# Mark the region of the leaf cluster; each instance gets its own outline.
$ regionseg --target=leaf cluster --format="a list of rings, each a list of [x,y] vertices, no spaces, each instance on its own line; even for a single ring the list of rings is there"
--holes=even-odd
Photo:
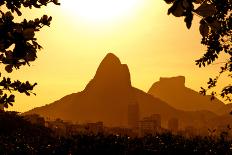
[[[17,92],[27,94],[25,95],[30,96],[31,94],[31,93],[35,95],[36,94],[32,92],[33,88],[38,84],[36,83],[32,85],[28,81],[24,82],[20,82],[19,80],[15,81],[12,82],[10,78],[5,78],[4,76],[1,82],[0,80],[0,88],[1,86],[0,93],[1,97],[0,100],[0,104],[3,104],[5,108],[8,108],[8,104],[9,105],[13,106],[13,102],[15,102],[15,96],[12,94],[8,95],[7,93],[4,93],[4,91],[7,91],[11,93],[12,91],[16,91]]]
[[[52,20],[51,16],[44,15],[40,18],[37,18],[32,20],[28,20],[24,19],[23,21],[19,22],[14,22],[15,16],[22,16],[21,8],[41,8],[42,6],[46,6],[50,3],[54,3],[56,5],[61,5],[57,0],[0,0],[0,7],[3,7],[7,9],[0,9],[0,63],[5,69],[9,74],[15,69],[20,69],[21,66],[28,65],[30,66],[30,62],[36,61],[37,56],[37,52],[43,48],[37,41],[35,34],[41,30],[45,26],[50,26]],[[3,93],[8,90],[11,94],[13,90],[20,93],[24,93],[29,96],[32,92],[33,89],[36,84],[31,84],[27,81],[28,82],[20,82],[19,80],[12,82],[10,78],[2,77],[0,84],[0,104],[3,104],[6,108],[14,102],[14,95],[12,94],[8,96],[7,93]],[[16,12],[18,14],[13,14]]]

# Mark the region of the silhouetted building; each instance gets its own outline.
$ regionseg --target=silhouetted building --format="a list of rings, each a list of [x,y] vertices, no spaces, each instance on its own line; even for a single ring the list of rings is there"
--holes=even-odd
[[[103,132],[103,122],[98,122],[94,123],[88,123],[85,125],[85,129],[88,131],[86,132],[97,133]]]
[[[189,126],[185,127],[185,128],[184,132],[185,136],[190,137],[198,135],[198,130],[193,126]]]
[[[37,114],[33,114],[29,115],[25,115],[24,118],[26,120],[33,124],[40,125],[41,126],[45,126],[45,119]]]
[[[129,104],[128,107],[128,124],[129,128],[133,129],[137,129],[138,128],[139,116],[139,107],[138,103],[134,103],[136,104]]]
[[[227,132],[231,129],[227,128],[230,126],[228,125],[219,124],[216,128],[216,130],[219,134],[223,132]]]
[[[133,137],[137,136],[137,134],[133,132],[133,130],[129,128],[115,127],[106,127],[105,129],[105,133],[108,134],[118,135],[123,136],[128,136]]]
[[[179,120],[177,118],[173,118],[169,120],[168,123],[168,129],[172,131],[173,132],[177,132],[179,127]]]
[[[46,126],[54,131],[55,135],[58,136],[66,136],[67,132],[67,129],[68,123],[63,121],[64,120],[58,119],[54,120],[56,121],[52,121],[46,122]]]
[[[161,127],[161,118],[160,114],[153,114],[152,116],[148,117],[144,117],[143,120],[142,119],[139,123],[139,132],[141,136],[145,135],[146,134],[150,134],[155,133],[160,131]]]
[[[156,128],[161,128],[161,115],[159,114],[155,114],[151,115],[151,118],[155,123]]]

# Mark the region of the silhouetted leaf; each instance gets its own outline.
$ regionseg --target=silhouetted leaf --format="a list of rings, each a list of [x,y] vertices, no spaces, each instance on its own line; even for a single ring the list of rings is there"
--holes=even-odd
[[[34,29],[30,28],[28,28],[23,31],[23,35],[26,40],[30,40],[33,39],[34,35],[35,37]]]
[[[190,12],[187,16],[186,14],[185,21],[186,25],[188,29],[190,29],[192,24],[193,16],[194,15]]]
[[[209,23],[210,28],[214,31],[218,31],[220,28],[221,27],[220,22],[214,20],[212,23]]]
[[[203,3],[205,0],[194,0],[194,3],[199,4]]]
[[[197,14],[203,17],[211,16],[216,13],[217,10],[216,9],[214,5],[213,4],[209,4],[205,2],[206,3],[201,4],[195,11]]]
[[[163,0],[168,4],[170,4],[174,2],[176,0]]]
[[[199,27],[200,33],[203,37],[208,36],[209,32],[209,27],[207,23],[204,22],[200,24],[200,29]]]
[[[187,9],[191,7],[191,1],[187,0],[183,0],[182,3],[183,8]]]
[[[19,17],[20,16],[22,15],[21,11],[17,8],[15,10]]]
[[[7,65],[5,68],[5,70],[9,73],[10,73],[14,70],[12,68],[14,67],[11,65]]]
[[[4,108],[8,108],[8,104],[4,104]]]
[[[172,7],[171,13],[175,16],[178,17],[183,16],[184,10],[183,6],[181,1],[175,1]]]

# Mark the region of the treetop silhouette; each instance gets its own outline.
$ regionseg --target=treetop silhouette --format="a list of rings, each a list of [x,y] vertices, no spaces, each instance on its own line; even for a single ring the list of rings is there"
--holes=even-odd
[[[30,62],[36,61],[37,55],[37,51],[42,49],[42,46],[37,42],[37,38],[35,36],[36,32],[39,32],[42,27],[46,26],[50,26],[52,18],[51,16],[43,15],[40,19],[38,18],[29,21],[25,19],[21,22],[15,22],[14,19],[15,16],[21,16],[22,14],[21,8],[40,8],[43,6],[48,6],[46,5],[53,2],[56,6],[61,4],[56,0],[1,0],[0,3],[0,62],[2,66],[5,66],[5,71],[11,73],[15,69],[20,69],[21,66],[28,65],[30,66]],[[8,108],[8,104],[12,106],[15,100],[15,96],[12,94],[12,90],[20,93],[24,93],[29,96],[34,93],[32,91],[37,84],[32,84],[27,81],[26,82],[22,82],[18,80],[13,82],[11,79],[12,78],[2,77],[0,71],[0,76],[2,79],[0,82],[0,104],[3,104],[5,108]]]

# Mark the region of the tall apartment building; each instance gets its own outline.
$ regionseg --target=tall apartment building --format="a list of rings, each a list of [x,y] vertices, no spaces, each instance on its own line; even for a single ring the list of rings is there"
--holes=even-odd
[[[139,105],[136,103],[132,104],[129,104],[128,107],[128,124],[129,128],[133,129],[137,129],[138,128],[139,118]]]
[[[179,127],[179,120],[176,118],[171,118],[168,122],[168,129],[173,132],[177,132]]]
[[[145,135],[146,134],[150,134],[155,133],[160,131],[161,127],[161,118],[160,114],[154,114],[149,117],[144,117],[139,123],[139,132],[141,136]]]

